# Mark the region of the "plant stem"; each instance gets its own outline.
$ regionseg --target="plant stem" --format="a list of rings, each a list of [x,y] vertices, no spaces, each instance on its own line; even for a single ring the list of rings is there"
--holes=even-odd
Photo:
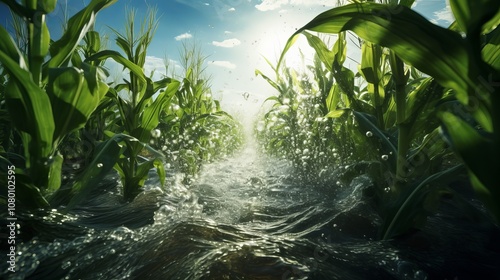
[[[398,146],[396,170],[396,177],[395,188],[398,189],[400,185],[404,181],[407,176],[405,168],[406,166],[406,161],[407,153],[410,147],[410,137],[411,127],[407,124],[405,124],[406,118],[406,86],[407,78],[404,72],[404,62],[391,51],[390,59],[393,76],[395,80],[396,86],[395,100],[396,104],[396,121],[398,128]]]

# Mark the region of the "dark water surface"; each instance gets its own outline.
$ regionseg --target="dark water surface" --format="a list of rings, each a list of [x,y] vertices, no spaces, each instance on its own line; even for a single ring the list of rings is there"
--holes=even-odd
[[[284,162],[259,156],[252,144],[233,158],[206,166],[200,176],[189,186],[182,185],[180,175],[171,174],[170,181],[165,191],[160,190],[155,179],[149,181],[145,192],[132,203],[122,204],[115,177],[103,184],[101,193],[67,215],[55,211],[25,215],[21,224],[22,234],[27,241],[18,246],[17,273],[7,273],[5,263],[1,264],[2,278],[7,279],[241,279],[500,279],[500,250],[498,229],[480,225],[464,218],[453,206],[444,204],[438,213],[432,216],[423,230],[395,240],[379,242],[377,232],[381,220],[362,196],[362,190],[370,184],[366,176],[361,175],[345,186],[338,186],[334,177],[320,183],[305,183],[294,176],[292,169]],[[29,239],[34,232],[36,237]]]

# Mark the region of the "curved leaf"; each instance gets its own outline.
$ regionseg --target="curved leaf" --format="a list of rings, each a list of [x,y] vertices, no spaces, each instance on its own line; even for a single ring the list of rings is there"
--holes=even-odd
[[[484,186],[491,188],[498,188],[497,180],[498,166],[494,164],[496,159],[494,158],[496,146],[489,134],[485,134],[477,130],[461,118],[449,112],[440,112],[439,116],[444,125],[444,131],[448,139],[451,139],[451,146],[465,162],[467,167]]]
[[[479,35],[483,26],[499,12],[500,6],[500,1],[496,0],[476,0],[472,1],[466,0],[450,0],[450,6],[456,20],[462,31],[464,31],[468,34],[475,33]],[[491,26],[487,26],[488,29]]]
[[[114,60],[128,69],[132,72],[144,83],[146,83],[146,77],[143,72],[143,69],[131,61],[121,55],[119,52],[111,50],[103,50],[93,55],[85,60],[86,62],[95,61],[100,62],[110,58]]]
[[[123,135],[117,134],[110,139],[97,146],[95,154],[90,164],[78,177],[75,184],[73,186],[71,192],[71,199],[66,209],[69,210],[85,199],[95,188],[99,186],[99,182],[112,170],[121,155],[122,147],[119,143],[123,141]]]
[[[52,116],[52,108],[47,94],[36,85],[34,83],[29,72],[23,69],[15,62],[7,56],[0,49],[0,60],[6,69],[10,74],[10,80],[7,86],[5,95],[8,109],[14,123],[18,129],[27,133],[32,136],[39,147],[41,155],[46,156],[50,155],[52,148],[52,139],[55,126]]]
[[[50,49],[51,59],[46,63],[47,68],[53,68],[62,66],[71,56],[74,51],[89,29],[90,29],[94,22],[96,13],[102,9],[116,2],[118,0],[92,0],[85,8],[69,19],[68,24],[68,28],[60,39],[51,44]]]
[[[319,15],[292,35],[285,46],[279,61],[280,64],[286,53],[293,44],[301,32],[308,30],[327,33],[338,33],[348,30],[354,31],[357,35],[366,40],[392,49],[400,58],[424,72],[434,77],[439,82],[445,86],[456,90],[457,96],[463,104],[468,104],[468,95],[475,92],[477,83],[475,80],[481,72],[470,55],[471,49],[467,42],[460,34],[433,24],[419,14],[404,6],[393,6],[371,3],[356,3],[329,10]]]

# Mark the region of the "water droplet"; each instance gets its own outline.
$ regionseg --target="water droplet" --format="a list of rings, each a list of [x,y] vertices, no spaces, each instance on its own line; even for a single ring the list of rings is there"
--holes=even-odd
[[[62,270],[63,269],[66,269],[70,267],[71,266],[71,262],[69,261],[66,262],[61,265]]]
[[[161,134],[161,131],[159,129],[155,129],[151,131],[151,134],[153,138],[159,138]]]
[[[366,134],[367,137],[372,137],[373,135],[374,134],[370,131],[367,131]]]
[[[97,166],[98,168],[102,168],[103,167],[103,163],[98,163]]]
[[[383,155],[382,154],[381,159],[385,161],[386,160],[388,160],[388,155]]]

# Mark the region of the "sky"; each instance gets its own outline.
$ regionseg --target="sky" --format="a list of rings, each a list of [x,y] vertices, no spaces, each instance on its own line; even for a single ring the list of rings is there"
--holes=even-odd
[[[169,59],[171,67],[179,68],[179,53],[183,43],[194,44],[200,47],[206,57],[206,74],[211,77],[212,95],[221,101],[224,110],[242,119],[255,115],[265,99],[275,93],[272,87],[260,77],[255,76],[256,68],[271,76],[273,71],[263,58],[275,63],[288,38],[299,28],[321,13],[336,6],[338,0],[158,0],[118,0],[115,4],[101,11],[97,16],[95,28],[100,33],[109,35],[109,47],[118,50],[113,42],[116,37],[110,28],[120,31],[124,30],[127,9],[136,8],[138,22],[142,20],[150,6],[158,8],[159,24],[156,34],[150,46],[145,67],[148,72],[154,69],[157,77],[165,73],[164,60]],[[433,22],[446,27],[453,21],[448,2],[444,0],[417,0],[413,7],[417,11]],[[47,16],[51,37],[57,38],[65,14],[74,14],[91,0],[59,0],[57,9]],[[313,52],[302,37],[287,55],[287,66],[300,67],[299,48],[306,56],[306,62]],[[5,4],[0,4],[0,24],[5,27],[9,25],[9,13]],[[119,76],[121,69],[111,62],[107,65]],[[347,55],[359,61],[357,50],[351,50]],[[349,60],[345,63],[355,63]]]

